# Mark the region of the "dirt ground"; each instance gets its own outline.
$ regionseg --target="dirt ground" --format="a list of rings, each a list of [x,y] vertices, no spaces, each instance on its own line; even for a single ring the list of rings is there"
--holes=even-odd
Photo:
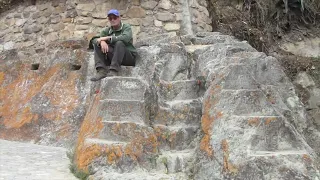
[[[303,6],[299,0],[207,0],[212,19],[213,31],[218,31],[227,34],[232,35],[241,40],[245,40],[258,50],[264,52],[277,58],[284,68],[287,75],[293,80],[294,80],[298,72],[302,71],[306,71],[312,76],[318,87],[320,87],[320,57],[316,58],[307,58],[293,55],[280,49],[278,45],[287,42],[302,40],[305,38],[314,37],[320,37],[320,0],[305,0]],[[287,2],[288,6],[283,2]]]

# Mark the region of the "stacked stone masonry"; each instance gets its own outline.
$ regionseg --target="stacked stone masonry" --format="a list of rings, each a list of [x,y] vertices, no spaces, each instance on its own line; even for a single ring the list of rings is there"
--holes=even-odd
[[[58,1],[38,1],[36,5],[31,5],[26,2],[20,4],[15,8],[1,14],[0,23],[0,52],[4,50],[17,49],[32,47],[36,48],[45,46],[56,40],[77,39],[89,39],[94,35],[100,32],[101,29],[108,25],[107,15],[107,11],[113,8],[119,9],[122,16],[123,22],[131,24],[134,36],[134,42],[139,39],[158,34],[169,32],[175,32],[179,34],[183,25],[183,20],[184,16],[182,11],[183,7],[189,4],[183,4],[177,0],[159,0],[155,1],[139,0],[127,0],[113,1],[109,0],[105,1],[99,0],[90,1],[76,0],[62,0]],[[211,31],[209,14],[206,8],[205,0],[193,1],[190,0],[190,8],[188,7],[187,13],[191,13],[193,28],[194,32],[203,31]]]

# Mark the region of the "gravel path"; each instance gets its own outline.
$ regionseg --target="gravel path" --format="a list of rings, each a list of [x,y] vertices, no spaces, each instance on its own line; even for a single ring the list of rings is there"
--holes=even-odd
[[[67,150],[63,148],[57,147],[51,147],[32,144],[0,140],[0,180],[76,180],[77,178],[70,172],[68,167],[70,162],[66,155]]]

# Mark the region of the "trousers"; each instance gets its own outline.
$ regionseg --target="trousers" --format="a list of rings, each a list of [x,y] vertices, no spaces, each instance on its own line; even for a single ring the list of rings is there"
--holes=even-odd
[[[108,65],[110,70],[120,71],[121,65],[128,66],[135,66],[135,54],[133,54],[128,50],[127,49],[125,45],[122,41],[117,41],[114,45],[108,44],[109,48],[107,53],[103,53],[101,49],[101,47],[96,44],[93,44],[94,48],[94,53],[95,67],[96,69],[101,68],[108,69]]]

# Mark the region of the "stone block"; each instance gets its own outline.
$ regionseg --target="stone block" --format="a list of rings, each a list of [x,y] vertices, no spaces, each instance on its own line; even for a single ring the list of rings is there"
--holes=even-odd
[[[105,121],[107,122],[103,122],[103,128],[99,134],[98,137],[102,139],[107,139],[111,141],[116,141],[125,142],[129,143],[129,142],[138,138],[144,137],[149,134],[153,134],[153,130],[152,127],[149,127],[142,124],[138,124],[130,122],[109,122]]]
[[[199,125],[201,118],[202,111],[202,106],[200,100],[182,100],[180,101],[175,101],[163,103],[163,105],[160,105],[155,117],[154,118],[154,123],[169,126],[180,126],[178,125],[187,126],[187,125],[194,126]]]
[[[154,25],[157,27],[162,27],[163,25],[164,24],[160,21],[156,20],[154,20]]]
[[[188,70],[190,62],[189,62],[187,57],[185,53],[181,49],[180,51],[182,52],[172,53],[164,53],[161,58],[166,61],[163,64],[163,68],[158,69],[161,71],[158,75],[158,73],[155,75],[159,76],[160,80],[169,81],[173,81],[184,80],[188,79]],[[162,51],[163,53],[163,48]]]
[[[158,89],[159,96],[161,99],[162,100],[166,101],[185,100],[190,100],[199,98],[201,94],[199,87],[196,80],[185,80],[183,81],[176,81],[170,82],[160,81]]]
[[[91,12],[96,8],[94,3],[89,3],[87,4],[78,4],[76,8],[77,9],[82,11],[86,11]]]
[[[24,25],[25,24],[27,20],[23,19],[18,19],[15,23],[15,25],[20,27]]]
[[[146,13],[144,9],[140,7],[136,6],[135,6],[131,8],[127,11],[126,15],[131,18],[142,18],[146,16]]]
[[[172,21],[176,18],[174,18],[174,14],[167,12],[163,12],[165,13],[157,13],[156,18],[160,21],[166,21],[164,22],[168,21]]]
[[[170,31],[176,31],[180,30],[180,24],[174,23],[167,23],[164,27],[165,30]]]
[[[136,100],[140,101],[145,99],[147,94],[148,89],[147,84],[146,84],[142,81],[140,79],[134,78],[116,77],[114,78],[108,78],[104,79],[101,85],[101,86],[103,90],[101,91],[102,95],[101,99],[106,99],[125,100]]]
[[[149,108],[144,101],[121,100],[117,100],[107,99],[105,100],[101,100],[101,104],[99,108],[100,109],[99,114],[100,117],[102,117],[103,121],[109,121],[126,122],[130,122],[143,124],[144,123],[149,124],[149,113],[150,115]]]
[[[158,7],[165,10],[170,10],[172,7],[170,0],[161,0],[159,3]]]
[[[85,25],[77,25],[75,26],[76,30],[88,30],[90,27],[91,26]]]
[[[93,19],[92,24],[98,27],[106,27],[108,24],[108,20],[106,19]]]
[[[162,150],[183,150],[189,148],[187,149],[192,148],[195,146],[191,143],[197,135],[197,131],[200,130],[199,126],[172,126],[154,125],[153,127],[158,140],[159,146]]]
[[[141,3],[141,7],[142,7],[147,10],[153,10],[158,4],[158,2],[156,1],[150,0],[152,1],[148,1]]]

